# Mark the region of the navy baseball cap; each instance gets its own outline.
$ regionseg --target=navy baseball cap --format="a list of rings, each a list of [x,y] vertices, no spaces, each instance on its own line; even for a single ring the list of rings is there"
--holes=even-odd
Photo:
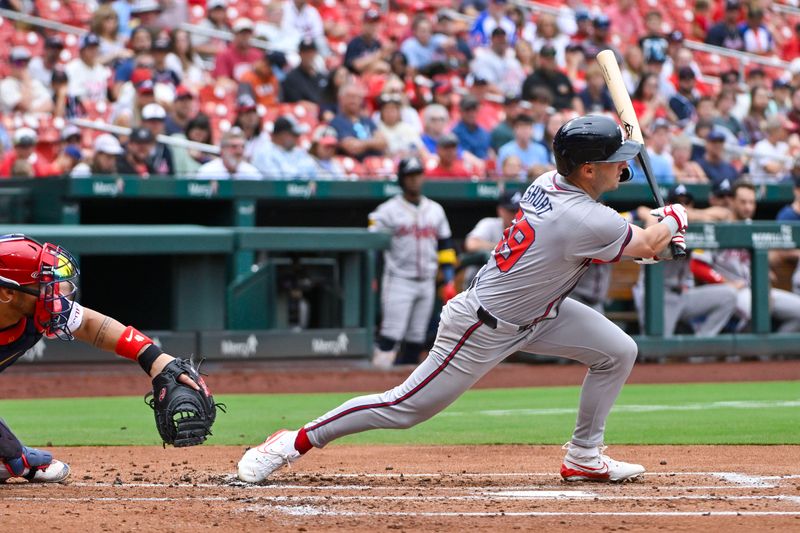
[[[712,128],[706,137],[706,140],[712,142],[723,142],[727,139],[724,133],[718,129]]]
[[[92,32],[84,34],[80,41],[80,49],[82,50],[85,48],[93,46],[100,46],[100,41],[99,36]]]
[[[611,26],[610,18],[606,15],[601,13],[595,17],[593,21],[593,25],[598,28],[602,28],[607,29]]]
[[[133,129],[131,133],[129,138],[129,142],[136,144],[142,144],[154,142],[155,138],[153,134],[149,129],[141,127]]]
[[[498,206],[509,211],[515,212],[519,210],[519,206],[522,196],[522,191],[504,191],[501,195],[499,199]]]
[[[719,197],[728,196],[732,196],[732,187],[730,181],[727,179],[725,179],[720,181],[713,184],[711,191],[714,196]]]
[[[402,177],[424,173],[424,167],[421,161],[418,157],[409,157],[401,160],[398,166],[398,172],[397,170],[398,177]]]
[[[669,191],[668,198],[668,203],[674,203],[679,202],[681,198],[685,198],[689,202],[693,202],[694,198],[692,194],[684,184],[678,184]]]

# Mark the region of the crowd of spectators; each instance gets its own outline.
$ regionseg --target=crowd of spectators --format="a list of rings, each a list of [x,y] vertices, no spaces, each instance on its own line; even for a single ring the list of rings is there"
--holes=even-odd
[[[531,11],[520,3],[497,0],[415,2],[394,0],[382,12],[366,1],[290,0],[104,0],[79,15],[67,0],[25,2],[10,0],[4,6],[49,18],[65,17],[86,31],[80,37],[1,21],[0,30],[10,44],[0,68],[0,177],[71,175],[75,178],[106,174],[226,179],[363,179],[386,176],[401,157],[421,156],[431,179],[495,179],[526,181],[554,167],[550,144],[553,132],[567,119],[583,113],[615,113],[594,56],[606,48],[616,53],[643,128],[657,180],[663,183],[716,183],[749,174],[754,181],[775,182],[789,179],[800,150],[800,23],[770,10],[771,0],[687,0],[687,13],[672,13],[669,6],[629,0],[582,4],[580,0],[550,1],[552,9]],[[785,60],[788,68],[748,66],[685,46],[689,40]],[[96,119],[124,129],[95,130],[70,126],[72,118]],[[634,168],[634,180],[643,180],[641,169]],[[190,32],[182,23],[197,25]]]

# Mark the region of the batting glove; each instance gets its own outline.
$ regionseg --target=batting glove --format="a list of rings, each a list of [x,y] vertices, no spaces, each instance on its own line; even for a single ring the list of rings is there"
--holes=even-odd
[[[686,251],[686,247],[685,236],[684,232],[680,232],[673,236],[670,242],[685,253]]]
[[[679,204],[671,204],[660,208],[651,210],[650,214],[658,219],[659,223],[665,223],[670,229],[673,236],[674,236],[680,232],[685,232],[688,225],[688,219],[686,211],[683,205]]]

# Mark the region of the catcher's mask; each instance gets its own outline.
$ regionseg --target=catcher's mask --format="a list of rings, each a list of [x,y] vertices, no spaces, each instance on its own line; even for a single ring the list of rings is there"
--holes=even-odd
[[[68,251],[56,245],[49,243],[42,244],[31,238],[21,234],[0,236],[0,286],[26,293],[37,297],[33,319],[38,331],[48,337],[56,337],[66,341],[74,338],[67,325],[75,301],[79,271],[76,260]]]

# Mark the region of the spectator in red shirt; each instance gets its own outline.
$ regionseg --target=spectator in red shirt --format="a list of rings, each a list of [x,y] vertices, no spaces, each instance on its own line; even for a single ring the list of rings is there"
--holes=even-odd
[[[445,133],[439,139],[437,145],[437,153],[439,161],[436,167],[425,173],[428,178],[439,179],[462,179],[471,177],[471,173],[466,169],[463,162],[458,157],[458,138],[452,133]]]
[[[251,64],[261,59],[263,52],[250,46],[250,40],[253,34],[254,24],[249,18],[238,18],[233,25],[234,37],[229,46],[217,57],[213,75],[218,80],[234,89],[242,78],[243,74],[249,70]]]
[[[783,46],[781,52],[781,56],[784,60],[791,61],[800,56],[800,22],[794,25],[794,33],[791,38],[786,41]]]
[[[634,0],[617,0],[616,4],[605,8],[605,12],[610,20],[616,34],[620,36],[623,42],[633,42],[646,32],[643,19]]]
[[[28,161],[32,169],[33,177],[44,177],[57,175],[59,171],[34,152],[38,139],[36,132],[30,128],[24,127],[18,129],[14,134],[14,149],[6,154],[0,163],[0,178],[5,178],[14,177],[14,172],[15,164],[18,169],[23,168],[23,162]]]

